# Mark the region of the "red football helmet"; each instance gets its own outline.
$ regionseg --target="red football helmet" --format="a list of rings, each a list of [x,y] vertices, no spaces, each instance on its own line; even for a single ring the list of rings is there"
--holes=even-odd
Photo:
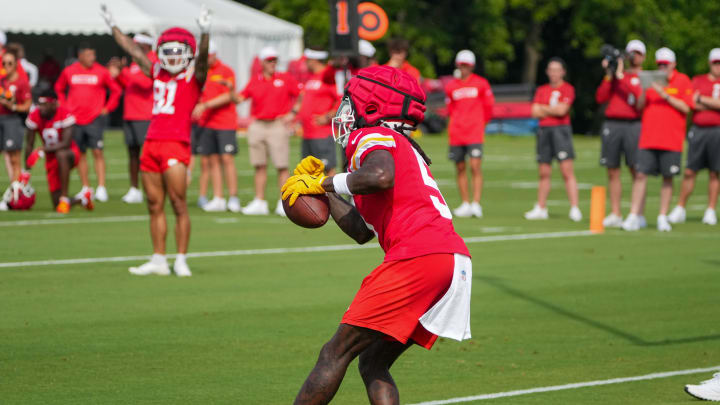
[[[382,121],[410,121],[415,127],[424,120],[425,104],[426,96],[415,78],[405,72],[389,66],[372,66],[359,71],[357,75],[351,78],[345,87],[345,95],[337,114],[333,121],[333,135],[338,143],[345,147],[348,135],[357,128],[379,125]]]
[[[173,74],[180,72],[188,67],[195,54],[196,46],[196,41],[194,35],[186,29],[178,27],[174,27],[166,30],[159,36],[157,43],[157,50],[158,58],[162,67],[169,72]]]
[[[29,183],[18,181],[14,181],[8,188],[4,194],[2,199],[10,209],[17,210],[29,210],[34,205],[36,198],[36,194],[34,189]]]

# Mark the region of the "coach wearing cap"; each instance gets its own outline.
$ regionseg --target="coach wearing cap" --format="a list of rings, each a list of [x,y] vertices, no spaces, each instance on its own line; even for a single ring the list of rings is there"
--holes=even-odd
[[[720,169],[720,48],[711,49],[709,56],[710,73],[695,76],[692,81],[694,93],[693,98],[694,106],[693,125],[688,133],[687,139],[689,147],[685,172],[678,204],[668,216],[671,223],[680,223],[685,221],[686,214],[685,209],[688,199],[694,188],[696,175],[701,170],[705,168],[709,169],[708,204],[702,219],[703,224],[713,225],[717,224],[716,206],[720,189],[719,173]]]
[[[259,52],[259,57],[262,67],[262,73],[252,77],[244,89],[234,97],[234,101],[241,102],[248,99],[252,99],[251,116],[255,119],[248,129],[249,159],[255,170],[254,180],[255,198],[241,211],[247,215],[269,215],[268,203],[265,199],[265,191],[267,180],[267,160],[269,156],[278,172],[278,189],[283,185],[289,176],[288,168],[289,162],[289,141],[290,131],[288,126],[297,114],[297,110],[291,111],[295,98],[299,95],[300,87],[296,80],[289,74],[276,72],[278,53],[274,48],[266,47]],[[282,201],[278,199],[275,211],[277,215],[285,216],[282,205]]]
[[[626,47],[626,60],[620,59],[616,72],[608,72],[596,92],[596,100],[598,104],[607,104],[605,111],[605,120],[602,130],[602,146],[600,164],[607,167],[608,175],[608,184],[611,206],[611,212],[604,220],[604,227],[620,227],[622,223],[622,216],[620,207],[622,188],[620,177],[621,158],[623,157],[633,179],[635,178],[635,168],[638,143],[641,127],[641,112],[638,108],[638,101],[642,93],[642,88],[638,74],[642,69],[642,65],[645,59],[646,47],[642,41],[635,39],[629,42]],[[603,59],[603,68],[607,69],[608,65],[607,59]],[[625,69],[625,60],[629,65]]]
[[[670,232],[671,228],[667,215],[673,192],[673,177],[680,172],[681,157],[686,128],[686,118],[692,105],[692,86],[688,76],[675,70],[676,64],[675,53],[668,48],[664,47],[657,50],[655,57],[658,68],[668,78],[666,83],[653,82],[652,87],[647,89],[639,103],[645,106],[642,116],[642,124],[636,168],[637,173],[633,185],[631,211],[621,227],[628,231],[636,231],[641,227],[640,216],[644,209],[648,175],[662,175],[663,179],[660,195],[660,211],[657,221],[657,230]]]

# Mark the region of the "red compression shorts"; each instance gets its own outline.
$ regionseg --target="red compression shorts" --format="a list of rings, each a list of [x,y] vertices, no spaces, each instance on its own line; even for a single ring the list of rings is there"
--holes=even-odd
[[[177,141],[153,140],[146,140],[143,145],[142,152],[140,159],[140,171],[161,173],[178,163],[182,163],[186,166],[189,165],[191,155],[190,146],[188,143]]]
[[[45,165],[46,171],[46,175],[49,191],[52,193],[61,189],[61,182],[57,158],[55,153],[48,153],[46,159]],[[71,169],[77,166],[80,159],[80,153],[79,149],[75,143],[72,143],[70,148],[73,155],[73,161]]]

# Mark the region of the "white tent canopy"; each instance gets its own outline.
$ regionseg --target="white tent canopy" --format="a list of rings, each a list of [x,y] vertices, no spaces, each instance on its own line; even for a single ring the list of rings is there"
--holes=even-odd
[[[109,34],[109,30],[99,14],[101,4],[106,4],[112,13],[119,28],[127,33],[146,31],[154,35],[171,26],[182,26],[198,34],[198,30],[195,20],[200,12],[201,5],[206,4],[213,14],[211,37],[217,46],[219,58],[235,70],[238,84],[242,86],[248,81],[252,60],[262,47],[269,45],[274,46],[281,56],[279,62],[282,69],[288,61],[302,56],[302,27],[269,15],[255,9],[227,0],[73,0],[69,1],[53,0],[20,0],[5,8],[0,15],[0,29],[10,33],[35,34],[74,34],[78,35]]]

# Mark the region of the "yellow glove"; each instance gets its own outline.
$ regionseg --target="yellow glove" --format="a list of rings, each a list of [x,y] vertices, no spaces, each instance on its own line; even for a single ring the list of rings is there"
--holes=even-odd
[[[292,206],[295,202],[299,195],[318,194],[324,194],[325,190],[322,186],[322,182],[327,176],[316,177],[306,174],[302,174],[298,175],[294,175],[287,180],[281,189],[283,201],[289,197],[289,206]]]
[[[294,170],[293,174],[296,175],[308,174],[312,176],[317,177],[324,175],[324,165],[322,161],[313,156],[308,156],[303,159],[298,164]]]

